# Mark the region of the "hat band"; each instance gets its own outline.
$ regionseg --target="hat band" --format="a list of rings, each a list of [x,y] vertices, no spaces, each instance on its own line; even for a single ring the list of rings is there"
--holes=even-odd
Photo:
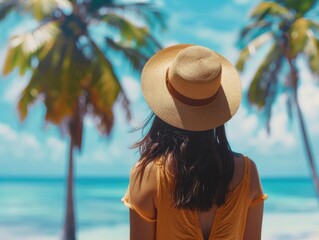
[[[196,99],[190,98],[184,95],[177,91],[171,83],[170,83],[168,75],[169,69],[169,67],[166,72],[166,82],[167,88],[170,94],[177,99],[185,104],[193,106],[203,106],[208,104],[214,101],[216,98],[219,91],[220,87],[218,89],[215,94],[208,98],[202,99]]]

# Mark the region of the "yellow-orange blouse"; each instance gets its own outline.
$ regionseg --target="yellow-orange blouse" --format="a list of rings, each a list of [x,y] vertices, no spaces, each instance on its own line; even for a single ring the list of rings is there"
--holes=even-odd
[[[156,164],[157,192],[157,215],[155,219],[149,219],[135,206],[130,201],[130,187],[122,200],[126,206],[137,212],[145,221],[152,222],[156,222],[156,240],[202,240],[203,238],[199,221],[198,212],[186,209],[177,209],[172,207],[171,204],[169,183],[164,166],[160,164]],[[250,206],[260,203],[267,199],[267,195],[261,193],[258,197],[251,201],[249,192],[250,180],[250,160],[245,156],[245,166],[244,175],[240,183],[228,194],[226,202],[220,207],[217,210],[210,233],[209,240],[225,239],[230,240],[239,240],[243,239],[245,228],[247,213]]]

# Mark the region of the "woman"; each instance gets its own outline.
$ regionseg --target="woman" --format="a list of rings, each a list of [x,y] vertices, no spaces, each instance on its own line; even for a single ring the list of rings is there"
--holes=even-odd
[[[261,230],[263,210],[263,201],[268,197],[263,194],[257,170],[255,164],[248,158],[232,152],[226,138],[224,125],[236,112],[240,104],[241,96],[241,86],[239,77],[233,66],[224,57],[205,47],[185,44],[181,44],[166,48],[155,54],[146,64],[142,73],[142,88],[144,97],[149,106],[154,113],[146,124],[148,131],[142,140],[134,145],[140,149],[141,156],[139,161],[132,168],[129,188],[122,201],[130,208],[130,239],[135,240],[224,239],[248,239],[256,240],[261,238]]]

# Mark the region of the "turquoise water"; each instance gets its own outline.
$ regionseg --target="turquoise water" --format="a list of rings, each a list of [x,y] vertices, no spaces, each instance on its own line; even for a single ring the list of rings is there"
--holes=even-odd
[[[48,235],[55,235],[59,233],[63,225],[64,215],[65,183],[63,179],[49,178],[44,179],[34,178],[0,178],[0,228],[12,227],[28,229],[35,232]],[[128,179],[100,178],[86,178],[84,179],[77,179],[75,187],[76,205],[76,214],[78,229],[85,230],[85,228],[101,227],[105,226],[110,227],[125,223],[128,223],[127,209],[122,205],[120,200],[127,186]]]
[[[310,179],[302,178],[285,178],[281,179],[279,178],[275,179],[264,179],[262,180],[264,192],[268,194],[269,198],[265,204],[265,213],[301,213],[311,212],[319,210],[319,205],[316,199],[312,183]]]
[[[64,179],[56,178],[0,178],[0,229],[12,228],[19,229],[28,229],[28,234],[32,235],[35,233],[48,236],[55,236],[59,234],[63,225],[65,190],[65,184]],[[128,179],[124,178],[78,178],[75,187],[76,199],[76,214],[78,230],[87,230],[97,228],[111,228],[126,225],[128,228],[128,211],[123,205],[120,200],[125,192],[128,183]],[[277,179],[262,179],[264,191],[270,196],[265,205],[265,216],[273,214],[304,214],[311,213],[319,209],[312,185],[310,180],[297,178]]]

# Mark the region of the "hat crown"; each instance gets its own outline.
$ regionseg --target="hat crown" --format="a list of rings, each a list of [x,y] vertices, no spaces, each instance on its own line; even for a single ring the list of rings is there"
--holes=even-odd
[[[180,94],[186,97],[194,99],[204,99],[209,98],[216,94],[220,87],[221,81],[220,75],[221,76],[222,67],[219,55],[213,51],[207,48],[199,46],[190,46],[180,51],[176,56],[174,60],[169,68],[168,75],[168,80],[170,85]]]
[[[216,53],[209,49],[204,47],[198,46],[191,46],[186,48],[179,52],[179,53],[176,57],[171,70],[174,72],[173,74],[187,81],[195,83],[196,82],[206,82],[213,81],[219,74],[221,70],[221,65],[219,57]]]

